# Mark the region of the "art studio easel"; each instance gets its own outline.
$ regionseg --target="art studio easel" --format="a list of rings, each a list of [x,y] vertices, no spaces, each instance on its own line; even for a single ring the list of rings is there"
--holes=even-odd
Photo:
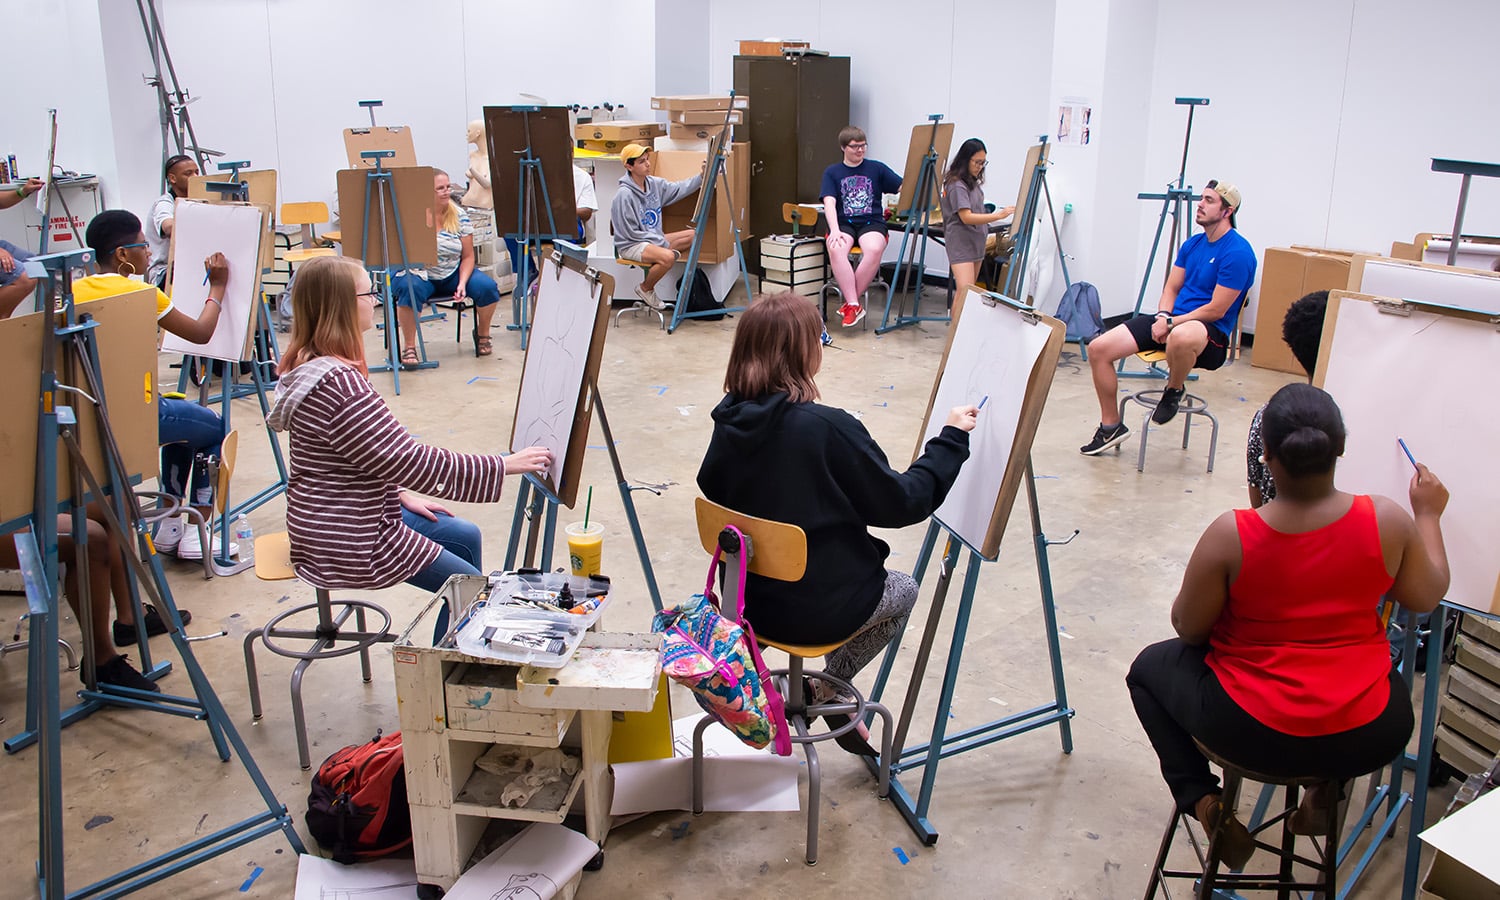
[[[1202,195],[1193,193],[1192,188],[1184,182],[1195,107],[1209,105],[1209,98],[1177,97],[1174,104],[1189,107],[1178,177],[1162,193],[1146,192],[1137,193],[1138,200],[1161,200],[1162,206],[1133,314],[1140,315],[1150,285],[1152,272],[1168,217],[1172,220],[1167,268],[1168,278],[1179,247],[1191,236],[1194,219],[1190,208]],[[1153,361],[1145,372],[1126,371],[1128,356],[1117,363],[1117,372],[1120,377],[1135,378],[1168,378],[1168,372]],[[1197,380],[1197,373],[1189,373],[1188,380]]]
[[[1500,177],[1500,164],[1439,158],[1433,158],[1431,162],[1431,172],[1458,174],[1462,176],[1454,223],[1450,238],[1450,245],[1445,264],[1451,267],[1456,265],[1463,221],[1466,211],[1471,180],[1476,175],[1483,177]]]
[[[31,612],[30,692],[39,693],[35,732],[38,745],[38,891],[47,900],[75,897],[120,897],[279,830],[296,853],[306,852],[286,807],[276,799],[195,657],[131,484],[133,476],[119,445],[106,407],[101,345],[114,342],[93,313],[77,314],[72,298],[71,269],[92,263],[92,250],[35,257],[26,264],[46,277],[40,341],[40,394],[35,458],[8,461],[16,468],[34,466],[35,495],[30,532],[18,535],[17,546]],[[61,689],[57,668],[58,617],[64,601],[58,590],[57,511],[59,507],[59,443],[65,448],[71,481],[68,491],[80,564],[87,566],[87,531],[82,506],[88,497],[105,497],[105,489],[91,467],[82,442],[88,432],[74,407],[57,401],[77,396],[94,405],[94,435],[104,462],[103,478],[115,502],[101,504],[107,530],[117,541],[131,572],[172,626],[169,632],[196,696],[184,697],[98,684],[79,693],[85,703],[132,708],[205,721],[221,762],[228,762],[232,747],[266,807],[262,812],[70,893],[65,888],[61,740]],[[80,620],[84,623],[86,656],[92,653],[91,641],[108,637],[90,634],[87,589],[80,584]],[[146,310],[154,310],[154,300],[145,292],[119,298],[119,305],[134,303]],[[132,416],[152,408],[150,403],[133,407]],[[63,381],[81,376],[81,385]]]
[[[409,271],[409,259],[395,183],[395,171],[384,168],[384,162],[396,156],[394,150],[367,150],[359,154],[372,168],[364,173],[363,213],[360,257],[381,293],[386,354],[386,362],[370,367],[371,373],[392,372],[394,393],[400,396],[400,339],[392,281],[397,268],[389,257],[387,206],[383,198],[389,197],[391,216],[395,221],[400,270]],[[427,359],[422,329],[419,321],[416,333],[420,360],[415,369],[435,369],[440,363]],[[380,265],[371,265],[370,256],[372,230],[376,232],[380,253]],[[413,289],[408,284],[408,298],[412,305],[414,317],[417,313]],[[375,220],[371,219],[372,201],[379,213]]]
[[[726,167],[727,156],[730,150],[729,137],[735,112],[733,98],[735,93],[730,90],[730,102],[726,108],[724,124],[710,143],[707,165],[694,215],[690,222],[694,229],[694,234],[678,289],[671,320],[666,329],[669,334],[673,333],[686,318],[716,316],[743,310],[745,306],[723,307],[695,312],[688,311],[687,306],[698,265],[702,246],[709,227],[709,218],[715,202],[715,191],[722,189],[725,200],[722,208],[729,218],[733,245],[746,292],[746,304],[753,298],[741,242],[741,234]]]
[[[50,124],[50,138],[44,189],[41,232],[39,238],[39,254],[47,254],[52,222],[52,202],[55,197],[62,206],[66,220],[78,247],[84,247],[83,237],[79,233],[64,197],[58,188],[55,176],[55,160],[57,141],[57,110],[52,108],[48,110]]]
[[[1013,234],[1014,245],[1003,293],[1010,297],[1021,297],[1036,232],[1036,220],[1040,205],[1044,200],[1058,250],[1058,257],[1066,289],[1071,286],[1071,281],[1047,177],[1050,167],[1048,136],[1044,134],[1035,149],[1036,161],[1031,168],[1024,204],[1012,217],[1017,226]],[[1087,349],[1081,340],[1079,344],[1083,357],[1087,360]],[[1042,298],[1032,298],[1039,303]]]
[[[911,205],[904,213],[905,223],[895,268],[887,291],[886,308],[881,324],[876,330],[877,336],[904,326],[926,321],[949,322],[952,316],[946,312],[939,315],[921,315],[919,311],[926,271],[925,264],[930,228],[931,212],[938,199],[940,162],[936,147],[942,114],[933,114],[928,117],[932,124],[926,152],[922,159]],[[915,268],[915,284],[911,314],[892,317],[895,291],[902,286],[903,269],[908,281],[912,280],[911,268]]]
[[[529,474],[522,477],[519,489],[503,568],[510,571],[516,568],[523,531],[525,536],[525,549],[519,560],[522,566],[551,570],[552,552],[556,536],[557,511],[563,501],[541,479]],[[662,608],[661,596],[632,496],[633,492],[643,489],[659,496],[664,486],[631,484],[626,477],[607,417],[595,374],[586,374],[587,403],[598,418],[629,526],[654,610],[659,612]],[[587,278],[595,295],[600,290],[601,272],[587,265],[587,251],[566,241],[558,241],[551,256],[558,280],[567,276]],[[576,463],[581,471],[581,453]]]
[[[542,160],[535,150],[532,139],[531,115],[542,111],[540,106],[518,106],[509,107],[511,111],[521,115],[524,138],[524,145],[518,160],[517,218],[518,230],[503,236],[517,243],[519,260],[516,288],[512,291],[513,321],[506,329],[521,331],[521,350],[528,348],[531,317],[530,288],[533,277],[532,259],[541,259],[546,243],[569,239],[574,235],[560,233],[555,221]],[[538,212],[538,196],[545,214],[545,228]]]

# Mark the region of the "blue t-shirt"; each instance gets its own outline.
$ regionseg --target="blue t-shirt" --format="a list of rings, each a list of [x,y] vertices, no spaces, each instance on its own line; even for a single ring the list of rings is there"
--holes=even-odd
[[[1185,280],[1174,302],[1173,315],[1181,315],[1209,303],[1217,285],[1237,289],[1238,295],[1226,314],[1212,324],[1227,336],[1231,334],[1249,288],[1253,283],[1257,267],[1255,254],[1249,242],[1232,229],[1216,241],[1210,243],[1202,231],[1188,239],[1179,250],[1174,265],[1185,269]]]
[[[857,226],[883,221],[882,194],[900,192],[902,178],[882,162],[866,159],[857,166],[850,167],[841,161],[828,167],[823,175],[819,197],[837,197],[836,211],[840,221]]]

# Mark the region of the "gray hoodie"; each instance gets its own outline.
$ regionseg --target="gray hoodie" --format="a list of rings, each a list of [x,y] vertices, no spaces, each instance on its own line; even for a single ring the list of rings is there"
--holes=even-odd
[[[616,253],[625,248],[640,243],[668,246],[663,230],[662,208],[697,191],[702,182],[702,172],[685,180],[673,182],[654,176],[648,176],[645,190],[640,189],[628,172],[619,179],[619,188],[611,205],[611,225]]]
[[[331,357],[321,356],[297,366],[287,373],[278,383],[271,411],[266,420],[267,424],[273,431],[282,432],[288,431],[298,406],[328,373],[339,367],[348,364]]]

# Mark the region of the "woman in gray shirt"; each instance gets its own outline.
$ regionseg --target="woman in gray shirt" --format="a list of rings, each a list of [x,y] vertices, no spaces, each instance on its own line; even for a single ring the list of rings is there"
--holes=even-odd
[[[954,282],[955,295],[961,296],[965,289],[976,281],[979,266],[985,255],[989,224],[1012,217],[1014,206],[986,213],[982,186],[987,159],[985,144],[977,138],[969,138],[961,145],[945,175],[941,205],[944,222],[944,239]]]

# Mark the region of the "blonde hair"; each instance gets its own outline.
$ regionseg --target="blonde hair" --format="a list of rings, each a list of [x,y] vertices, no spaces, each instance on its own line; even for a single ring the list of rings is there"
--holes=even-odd
[[[359,322],[358,273],[364,270],[360,260],[338,256],[326,256],[309,259],[298,267],[292,287],[293,322],[291,336],[282,354],[280,369],[284,373],[319,356],[330,356],[347,361],[369,375],[365,360],[363,334]]]
[[[434,177],[442,176],[450,179],[450,197],[440,225],[440,230],[455,234],[460,233],[460,218],[462,211],[460,207],[451,197],[451,177],[442,169],[434,168]]]

